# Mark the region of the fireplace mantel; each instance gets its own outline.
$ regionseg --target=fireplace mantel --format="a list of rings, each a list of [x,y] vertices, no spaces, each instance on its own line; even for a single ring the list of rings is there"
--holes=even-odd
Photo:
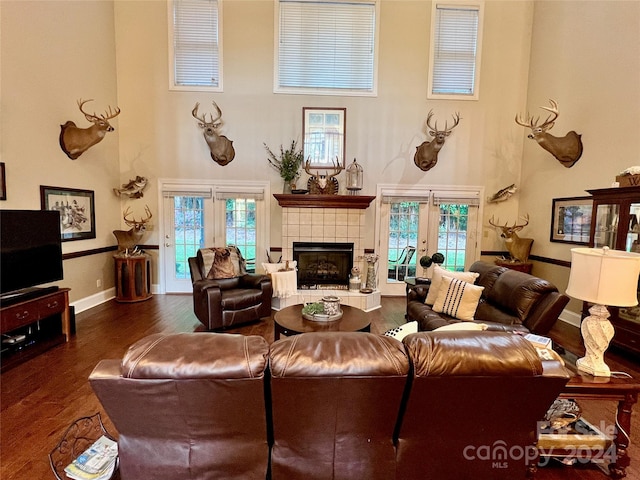
[[[306,208],[334,208],[357,209],[367,209],[376,196],[347,195],[320,195],[298,194],[273,194],[281,207]]]

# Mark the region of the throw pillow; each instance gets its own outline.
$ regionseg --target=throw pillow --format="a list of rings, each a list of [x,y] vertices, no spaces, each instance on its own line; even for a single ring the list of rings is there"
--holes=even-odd
[[[434,312],[443,313],[461,320],[472,321],[484,287],[480,287],[458,279],[446,276],[443,276],[438,294],[435,302],[432,308]]]
[[[441,331],[482,331],[488,329],[488,325],[483,323],[467,322],[459,322],[450,324],[437,328],[433,330],[434,332]]]
[[[439,293],[441,281],[444,275],[464,281],[473,284],[476,279],[479,275],[479,273],[473,272],[454,272],[446,270],[436,265],[434,269],[428,293],[424,303],[428,305],[434,305],[434,304]]]
[[[418,329],[418,321],[411,321],[395,328],[389,330],[384,333],[384,335],[394,338],[400,341],[402,341],[404,337],[412,333],[417,333]]]
[[[231,257],[231,253],[228,248],[220,247],[211,249],[214,253],[214,259],[211,268],[207,274],[207,278],[212,279],[222,279],[235,277],[236,275]]]

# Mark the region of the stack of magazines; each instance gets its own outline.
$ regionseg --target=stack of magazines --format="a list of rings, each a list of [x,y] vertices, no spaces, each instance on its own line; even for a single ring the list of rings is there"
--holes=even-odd
[[[65,468],[65,472],[68,478],[75,480],[107,480],[111,478],[115,470],[118,454],[117,442],[103,435],[71,463]]]

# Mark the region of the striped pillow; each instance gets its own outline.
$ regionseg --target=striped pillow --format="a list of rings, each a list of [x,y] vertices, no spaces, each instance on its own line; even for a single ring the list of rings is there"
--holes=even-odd
[[[477,286],[448,276],[443,276],[436,300],[432,308],[434,312],[443,313],[461,320],[472,321],[484,287]]]

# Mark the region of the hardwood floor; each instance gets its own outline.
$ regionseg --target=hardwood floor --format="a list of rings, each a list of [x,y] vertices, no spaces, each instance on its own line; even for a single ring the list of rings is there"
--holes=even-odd
[[[111,301],[80,314],[76,318],[77,333],[70,341],[2,374],[0,378],[1,395],[0,410],[0,477],[4,480],[33,480],[54,478],[48,463],[48,453],[57,443],[67,427],[76,419],[100,411],[108,431],[116,432],[90,387],[87,378],[98,361],[105,358],[121,358],[130,344],[147,335],[158,332],[186,332],[203,330],[193,313],[190,295],[155,295],[146,302],[128,304]],[[382,301],[382,308],[370,313],[373,333],[380,333],[404,323],[405,297],[385,297]],[[595,480],[607,478],[596,466],[566,467],[554,462],[551,466],[539,469],[536,478],[544,480],[567,479]],[[612,425],[615,417],[614,402],[581,401],[584,414],[593,424],[603,420]],[[630,454],[632,462],[627,471],[629,479],[640,479],[640,449],[636,444],[640,439],[640,423],[637,410],[633,415]],[[551,333],[554,340],[576,354],[581,347],[579,331],[560,322]],[[269,318],[229,332],[263,335],[269,342],[273,341],[273,319]],[[623,370],[635,376],[640,375],[640,365],[620,355],[613,353],[606,359],[613,370]]]

